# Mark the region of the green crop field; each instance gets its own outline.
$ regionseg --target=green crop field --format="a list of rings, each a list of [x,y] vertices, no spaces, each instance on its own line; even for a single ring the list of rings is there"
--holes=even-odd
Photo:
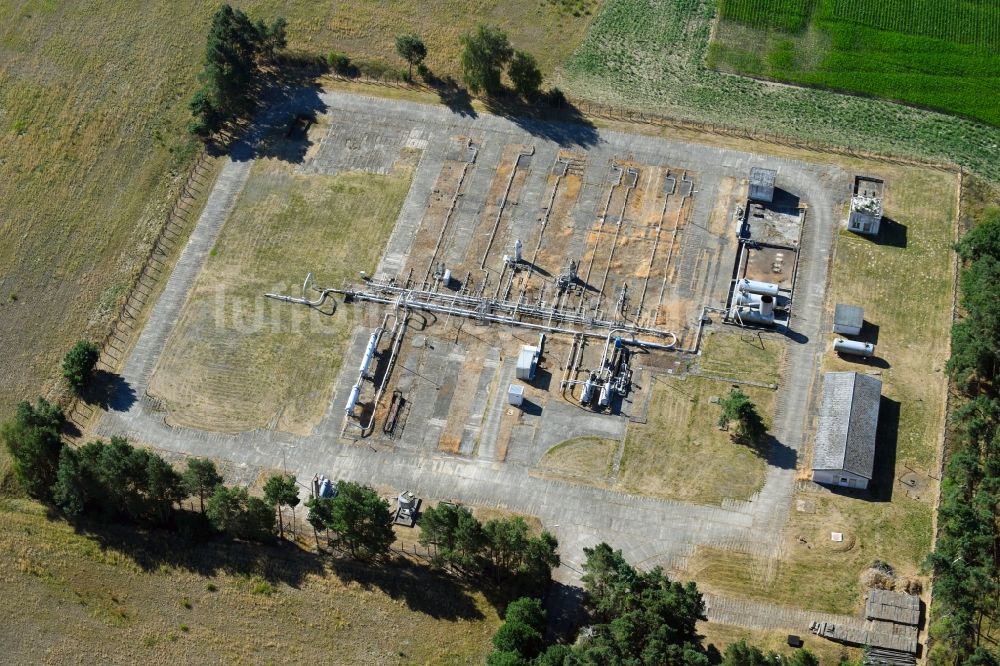
[[[929,0],[719,0],[720,21],[709,51],[709,64],[722,70],[871,95],[955,113],[1000,126],[1000,111],[993,99],[1000,85],[1000,4],[992,0],[933,1]]]
[[[828,144],[958,163],[993,180],[1000,180],[1000,128],[980,122],[876,99],[840,94],[825,89],[780,85],[719,71],[707,65],[717,7],[716,0],[606,0],[585,38],[560,71],[556,82],[571,96],[610,105],[669,115],[677,118],[726,125]],[[824,32],[816,28],[800,31],[797,38],[803,43],[812,38],[818,46],[806,52],[791,50],[791,58],[823,53]],[[762,35],[768,31],[725,19],[718,27],[736,26]],[[954,43],[956,53],[968,48],[984,54],[983,47]],[[791,0],[772,0],[782,6],[791,6]],[[903,64],[913,60],[912,53],[904,53]],[[984,108],[994,96],[993,92],[981,102]],[[958,3],[940,1],[942,8]],[[771,0],[762,0],[754,5],[769,5]],[[808,4],[802,0],[794,5],[801,8]]]

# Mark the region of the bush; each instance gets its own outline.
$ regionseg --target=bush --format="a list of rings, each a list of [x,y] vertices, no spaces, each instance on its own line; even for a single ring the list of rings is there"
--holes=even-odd
[[[418,76],[427,83],[432,78],[430,69],[423,63],[420,63],[416,68]]]
[[[62,371],[65,378],[75,393],[79,394],[88,380],[92,376],[94,368],[100,357],[100,351],[96,344],[87,340],[79,340],[64,358]]]
[[[352,62],[350,58],[347,54],[339,52],[331,52],[328,57],[328,63],[332,71],[337,74],[343,76],[352,76],[357,74],[353,70]]]

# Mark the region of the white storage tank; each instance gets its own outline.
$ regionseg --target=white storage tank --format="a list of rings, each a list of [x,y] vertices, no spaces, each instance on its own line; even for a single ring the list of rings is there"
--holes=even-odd
[[[508,391],[508,401],[510,405],[519,407],[522,405],[524,397],[524,386],[517,384],[510,384]]]
[[[360,384],[355,384],[352,388],[349,398],[345,407],[345,414],[348,416],[352,416],[357,402],[359,398],[361,388]]]
[[[598,403],[600,407],[607,407],[610,405],[611,393],[611,386],[610,381],[603,385],[600,395]]]
[[[580,400],[581,404],[586,405],[591,402],[593,395],[594,383],[592,378],[588,378],[584,383]]]
[[[767,295],[761,295],[759,311],[762,316],[773,319],[774,315],[774,297]]]
[[[867,357],[873,356],[875,352],[875,344],[838,338],[834,342],[834,349],[837,353]]]
[[[777,284],[743,278],[737,284],[738,290],[746,293],[766,295],[776,297],[779,292],[779,285]]]
[[[773,310],[770,315],[764,315],[760,310],[740,309],[737,312],[739,319],[745,324],[755,324],[769,326],[773,326],[775,323],[773,315]]]

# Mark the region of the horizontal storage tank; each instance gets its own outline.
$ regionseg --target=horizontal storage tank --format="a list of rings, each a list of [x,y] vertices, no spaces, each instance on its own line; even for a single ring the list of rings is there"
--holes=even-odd
[[[738,312],[739,319],[745,324],[753,324],[769,326],[773,326],[775,323],[773,315],[773,311],[770,315],[765,315],[761,312],[757,310],[740,309]]]
[[[747,306],[755,306],[760,304],[762,298],[760,294],[754,294],[741,291],[737,291],[736,300],[735,298],[736,305]]]
[[[839,338],[834,340],[834,350],[842,354],[854,355],[866,357],[873,356],[875,352],[875,344],[858,341],[848,340]]]
[[[744,278],[737,283],[738,290],[746,293],[766,295],[776,297],[779,292],[779,285],[772,283],[763,282]]]
[[[380,332],[378,331],[372,334],[363,356],[359,371],[361,375],[366,375],[369,366],[376,350],[380,336]]]
[[[361,388],[360,383],[353,385],[349,398],[345,407],[345,414],[348,416],[352,416],[357,402],[359,398]]]
[[[594,383],[592,379],[589,379],[584,382],[580,400],[581,404],[586,405],[590,403],[592,399],[593,395]]]

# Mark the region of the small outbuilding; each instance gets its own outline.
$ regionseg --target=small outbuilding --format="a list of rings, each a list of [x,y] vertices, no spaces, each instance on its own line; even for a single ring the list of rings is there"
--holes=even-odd
[[[525,381],[533,381],[536,373],[540,355],[540,348],[536,346],[524,345],[519,353],[516,365],[516,378]]]
[[[524,387],[519,384],[510,384],[508,391],[508,403],[512,406],[516,406],[518,407],[522,406],[524,398]]]
[[[759,167],[754,167],[750,169],[748,199],[768,203],[773,202],[776,176],[776,171]]]
[[[852,336],[860,334],[864,320],[864,311],[862,307],[853,305],[841,304],[837,304],[835,308],[835,315],[833,329],[835,333]]]
[[[873,236],[878,235],[883,215],[882,199],[884,182],[880,179],[858,176],[855,181],[848,224],[848,229],[853,232]]]
[[[812,480],[823,484],[862,489],[867,488],[873,477],[877,428],[882,382],[873,376],[854,372],[830,372],[823,376],[823,398],[815,442],[812,465]]]

